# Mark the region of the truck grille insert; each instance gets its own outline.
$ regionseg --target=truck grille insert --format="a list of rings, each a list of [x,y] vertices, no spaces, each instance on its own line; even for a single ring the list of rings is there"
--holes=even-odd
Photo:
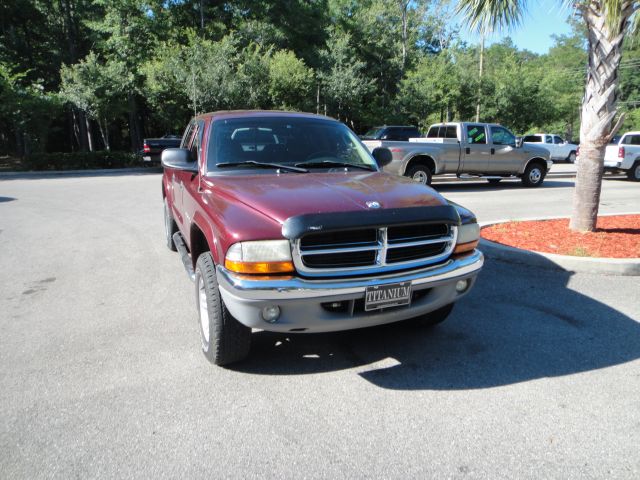
[[[455,226],[435,223],[393,226],[377,228],[367,228],[328,232],[309,233],[294,242],[293,259],[298,271],[309,276],[359,275],[424,266],[445,260],[451,253],[455,245],[457,230]]]

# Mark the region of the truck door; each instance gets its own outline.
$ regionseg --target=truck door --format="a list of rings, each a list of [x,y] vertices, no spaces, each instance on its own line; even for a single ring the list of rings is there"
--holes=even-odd
[[[485,173],[488,167],[491,146],[487,142],[487,135],[486,126],[479,124],[466,124],[463,133],[465,138],[462,145],[461,160],[460,172],[469,173]]]
[[[550,158],[554,158],[558,156],[557,148],[554,144],[552,135],[544,135],[544,143],[543,148],[547,149],[548,150],[550,154]]]
[[[519,168],[522,162],[521,158],[521,154],[516,148],[516,140],[515,135],[505,128],[500,126],[490,126],[491,138],[491,152],[489,163],[488,172],[492,174],[513,174],[519,171]]]
[[[198,177],[191,172],[187,171],[175,170],[172,174],[175,195],[174,202],[177,212],[175,219],[185,239],[189,238],[188,232],[191,218],[187,214],[185,207],[185,199],[189,193],[186,191],[189,187],[193,179]],[[197,162],[199,147],[198,139],[201,134],[202,128],[201,129],[202,120],[191,124],[186,131],[181,144],[181,148],[190,150],[192,161]]]
[[[185,235],[188,234],[197,206],[200,193],[200,174],[203,170],[201,168],[198,174],[194,174],[190,172],[183,172],[182,181],[182,208],[185,218]],[[196,127],[189,146],[191,157],[197,166],[201,166],[206,157],[202,149],[205,127],[205,122],[199,119],[196,123]]]

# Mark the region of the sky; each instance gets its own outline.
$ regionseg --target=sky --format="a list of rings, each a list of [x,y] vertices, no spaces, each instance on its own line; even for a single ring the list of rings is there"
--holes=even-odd
[[[553,42],[551,35],[569,34],[572,30],[566,20],[572,14],[571,10],[562,6],[562,2],[557,0],[540,0],[527,2],[529,6],[528,12],[524,16],[522,24],[507,32],[495,33],[487,40],[486,44],[493,43],[509,36],[518,48],[526,49],[539,54],[547,53]],[[459,18],[454,21],[461,26],[461,34],[464,40],[472,44],[477,44],[480,40],[479,34],[469,32]]]

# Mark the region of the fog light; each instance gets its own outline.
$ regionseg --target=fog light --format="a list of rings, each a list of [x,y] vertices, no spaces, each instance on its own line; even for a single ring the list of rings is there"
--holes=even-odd
[[[262,317],[266,322],[273,323],[279,318],[280,314],[280,307],[273,305],[275,306],[267,306],[262,309]]]
[[[456,284],[455,288],[458,293],[462,293],[467,290],[469,285],[469,281],[467,280],[459,280]]]

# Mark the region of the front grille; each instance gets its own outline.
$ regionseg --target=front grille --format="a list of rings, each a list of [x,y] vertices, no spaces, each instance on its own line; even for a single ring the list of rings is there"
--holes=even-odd
[[[293,259],[299,272],[312,276],[326,276],[339,274],[348,275],[355,275],[422,266],[439,262],[447,258],[453,249],[457,232],[456,227],[445,224],[414,224],[374,228],[353,229],[349,230],[309,233],[294,242]]]

